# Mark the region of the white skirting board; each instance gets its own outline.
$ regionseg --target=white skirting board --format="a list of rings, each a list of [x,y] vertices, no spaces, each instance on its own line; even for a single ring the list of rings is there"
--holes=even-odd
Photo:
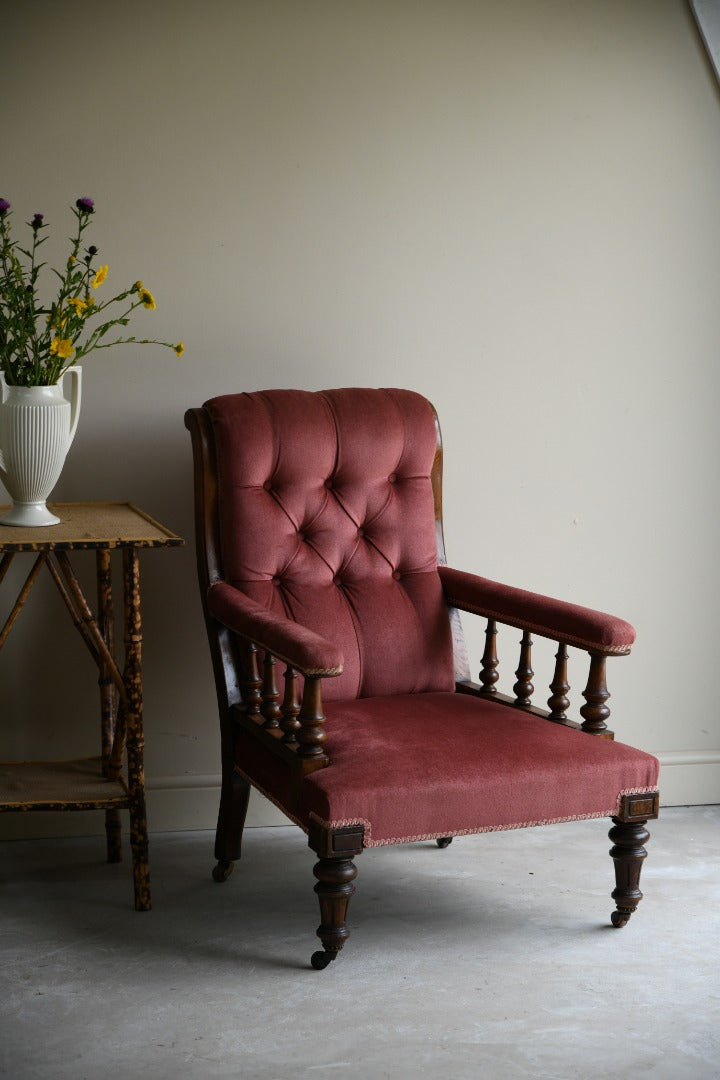
[[[720,800],[720,749],[711,751],[674,751],[657,754],[661,763],[660,784],[661,806],[719,804]]]
[[[147,778],[147,807],[150,832],[214,830],[216,824],[220,781],[219,774],[204,775]],[[673,751],[658,755],[662,766],[660,782],[661,806],[720,804],[720,750],[714,751]],[[105,831],[102,811],[72,813],[53,813],[33,812],[0,814],[0,840],[44,838],[90,835],[100,835]],[[247,827],[289,825],[288,819],[274,806],[253,790],[248,813]],[[123,812],[125,833],[127,829],[127,814]]]

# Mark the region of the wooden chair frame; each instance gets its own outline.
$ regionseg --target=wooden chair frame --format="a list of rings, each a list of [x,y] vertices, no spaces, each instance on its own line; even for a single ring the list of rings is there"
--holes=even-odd
[[[252,732],[291,772],[296,804],[303,776],[330,763],[324,748],[322,682],[340,672],[336,670],[304,670],[293,656],[274,654],[264,641],[241,637],[211,616],[206,597],[211,586],[223,580],[220,543],[216,455],[210,418],[203,407],[187,411],[184,419],[192,439],[195,466],[196,552],[201,595],[215,678],[221,729],[222,783],[215,847],[214,881],[226,881],[241,853],[241,843],[251,784],[236,768],[234,757],[235,734],[239,726]],[[578,730],[596,738],[613,739],[614,735],[607,725],[610,714],[606,676],[607,656],[629,654],[630,648],[584,648],[576,642],[568,642],[523,619],[503,617],[493,610],[474,607],[448,595],[456,668],[456,690]],[[350,934],[345,919],[357,871],[352,860],[363,851],[363,826],[355,825],[328,829],[311,820],[307,842],[319,858],[314,870],[322,920],[317,932],[324,949],[312,955],[312,966],[321,969],[334,959]],[[609,834],[616,881],[612,896],[617,905],[610,918],[613,926],[624,927],[642,899],[639,882],[649,834],[644,825],[659,814],[659,793],[643,791],[624,795]],[[533,635],[553,640],[558,645],[547,710],[532,704],[533,684],[532,653]],[[497,627],[499,623],[522,630],[520,654],[512,696],[498,691]],[[478,683],[471,679],[458,608],[487,619],[485,643]],[[568,644],[588,654],[589,667],[580,724],[569,719]],[[438,561],[442,568],[446,563],[442,518],[442,439],[436,415],[437,446],[432,470]],[[277,661],[285,664],[283,693],[278,687]],[[437,840],[438,847],[448,847],[451,836]]]

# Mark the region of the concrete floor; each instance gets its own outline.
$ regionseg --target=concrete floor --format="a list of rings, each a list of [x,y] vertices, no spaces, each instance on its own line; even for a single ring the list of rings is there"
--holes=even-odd
[[[153,912],[133,912],[128,865],[104,865],[99,838],[0,843],[0,1075],[19,1080],[166,1080],[345,1078],[596,1080],[701,1080],[720,1077],[720,807],[668,808],[654,827],[642,881],[645,899],[625,930],[608,928],[613,882],[604,820],[458,839],[444,852],[431,843],[366,851],[360,858],[350,921],[353,936],[338,960],[322,973],[308,966],[318,920],[311,868],[314,857],[295,828],[248,830],[243,865],[224,886],[210,881],[212,837],[209,833],[157,834],[152,839]]]

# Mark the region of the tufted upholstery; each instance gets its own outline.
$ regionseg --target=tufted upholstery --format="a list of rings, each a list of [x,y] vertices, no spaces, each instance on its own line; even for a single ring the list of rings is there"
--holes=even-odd
[[[431,472],[438,444],[432,406],[417,393],[396,389],[341,389],[314,393],[296,390],[275,390],[218,397],[206,402],[214,433],[217,456],[221,555],[224,580],[270,611],[288,617],[338,646],[344,659],[343,674],[325,682],[324,700],[451,690],[454,685],[452,648],[447,609],[438,572]]]

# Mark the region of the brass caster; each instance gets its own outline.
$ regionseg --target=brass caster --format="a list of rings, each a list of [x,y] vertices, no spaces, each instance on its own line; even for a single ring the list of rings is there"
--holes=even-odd
[[[337,953],[336,951],[326,951],[317,951],[311,955],[311,965],[314,970],[322,970],[328,966],[331,961],[335,960]]]
[[[612,925],[616,928],[621,928],[625,926],[629,920],[632,913],[616,910],[611,913],[611,919]]]
[[[212,870],[212,877],[215,882],[222,883],[228,879],[232,873],[234,868],[234,864],[232,861],[220,860]]]
[[[447,848],[452,842],[453,837],[445,837],[436,839],[437,846],[442,849]]]

